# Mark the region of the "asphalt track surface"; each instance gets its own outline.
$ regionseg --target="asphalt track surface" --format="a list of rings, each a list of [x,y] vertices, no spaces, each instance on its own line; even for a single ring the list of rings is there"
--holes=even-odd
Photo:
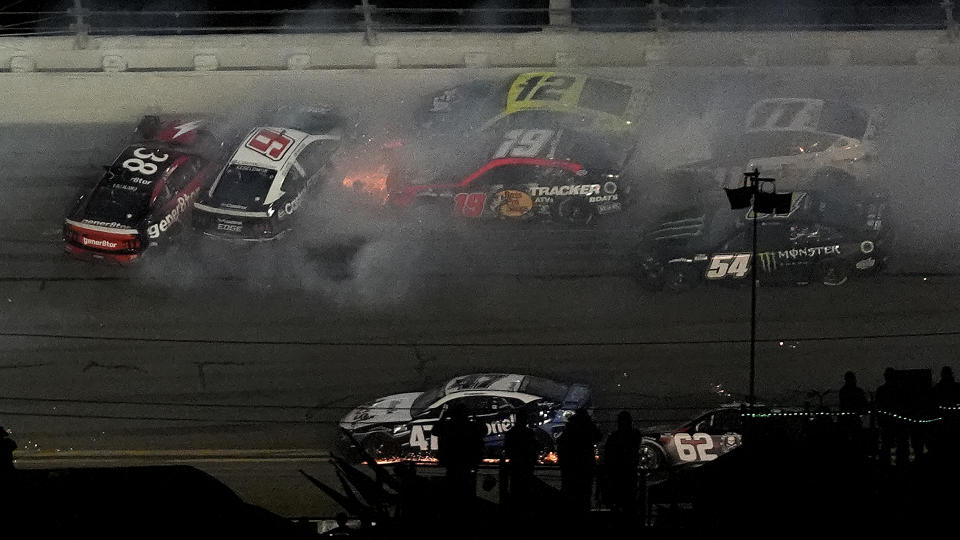
[[[0,132],[0,306],[0,417],[34,464],[70,452],[217,451],[249,450],[330,452],[336,420],[352,406],[379,395],[428,387],[457,374],[481,371],[532,373],[593,386],[598,418],[605,423],[620,408],[633,409],[644,425],[677,422],[699,409],[747,393],[749,289],[708,287],[675,295],[642,291],[630,275],[636,240],[651,216],[678,202],[673,187],[657,181],[656,170],[704,155],[711,142],[731,130],[753,100],[771,96],[832,97],[882,106],[886,116],[874,182],[890,190],[899,229],[888,273],[837,287],[760,287],[756,392],[765,401],[798,404],[811,392],[839,388],[844,370],[856,370],[865,389],[875,388],[885,367],[935,369],[952,362],[960,339],[957,286],[959,214],[955,211],[957,129],[949,113],[960,96],[950,71],[908,68],[619,71],[616,78],[637,79],[651,88],[635,174],[644,178],[646,197],[629,215],[584,232],[545,224],[517,230],[451,228],[428,234],[410,233],[400,222],[354,202],[333,186],[317,195],[298,232],[273,245],[238,248],[187,237],[164,254],[150,254],[138,267],[121,269],[66,259],[59,244],[62,217],[73,196],[116,154],[137,119],[126,125],[7,125]],[[290,516],[335,511],[329,504],[282,492],[274,478],[295,478],[296,460],[265,475],[254,467],[212,467],[250,499]],[[369,116],[395,114],[397,109],[375,99]],[[435,87],[425,78],[424,93]]]

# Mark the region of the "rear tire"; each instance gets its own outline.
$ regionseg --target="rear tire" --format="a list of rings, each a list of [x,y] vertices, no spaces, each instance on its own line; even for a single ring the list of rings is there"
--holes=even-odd
[[[580,197],[569,197],[557,203],[555,210],[556,216],[562,221],[569,224],[579,226],[585,226],[593,223],[597,217],[592,206],[584,199]]]
[[[822,261],[818,264],[816,274],[816,279],[827,286],[839,286],[844,284],[848,281],[850,273],[849,264],[840,259],[833,258]]]
[[[692,288],[699,283],[699,276],[695,269],[692,265],[681,263],[673,263],[666,266],[663,273],[664,277],[663,282],[666,289],[676,293],[682,292]]]

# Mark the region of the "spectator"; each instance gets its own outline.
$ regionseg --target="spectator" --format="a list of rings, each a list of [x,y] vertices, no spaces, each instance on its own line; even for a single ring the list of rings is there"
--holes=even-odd
[[[868,402],[865,391],[858,387],[855,372],[847,371],[844,375],[844,384],[839,393],[839,409],[841,414],[839,424],[841,436],[843,437],[843,442],[847,449],[861,457],[867,452],[864,443],[862,415],[868,413]]]
[[[4,476],[13,472],[14,470],[14,463],[13,452],[18,447],[16,442],[10,437],[6,429],[2,426],[0,426],[0,476]]]
[[[535,478],[534,471],[541,449],[541,445],[533,429],[529,427],[529,417],[526,409],[521,409],[516,412],[514,426],[505,434],[503,457],[507,463],[501,462],[501,466],[506,468],[505,482],[506,502],[515,509],[519,509],[523,505],[525,498],[532,494]]]
[[[568,419],[565,429],[557,441],[558,451],[558,460],[561,471],[561,492],[573,511],[586,513],[590,511],[592,499],[591,497],[596,464],[595,446],[601,438],[601,434],[585,409],[580,409]]]
[[[617,429],[608,438],[604,451],[604,462],[608,477],[608,486],[612,510],[631,516],[635,514],[638,506],[638,492],[640,457],[640,452],[642,441],[642,433],[633,427],[632,417],[628,411],[621,411],[617,418]]]
[[[932,453],[945,465],[949,464],[949,460],[939,458],[946,458],[948,452],[956,448],[960,437],[960,410],[956,409],[960,406],[960,385],[955,381],[951,366],[943,366],[940,379],[934,386],[933,391],[934,399],[938,414],[943,419],[937,427],[936,435],[932,443]]]
[[[446,470],[446,478],[450,497],[448,501],[456,508],[464,510],[471,506],[476,496],[476,468],[482,459],[484,430],[482,426],[468,417],[466,407],[460,403],[452,405],[448,413],[432,430],[432,434],[438,438],[438,461]]]
[[[909,431],[902,421],[894,416],[902,413],[902,396],[894,381],[895,372],[894,368],[887,368],[884,372],[884,384],[877,388],[874,409],[877,416],[877,422],[880,432],[880,464],[885,466],[890,465],[891,450],[896,448],[896,462],[898,466],[905,466],[909,461]]]

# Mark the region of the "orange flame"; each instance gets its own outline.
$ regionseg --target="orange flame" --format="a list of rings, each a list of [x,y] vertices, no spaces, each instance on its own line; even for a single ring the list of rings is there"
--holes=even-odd
[[[345,177],[342,182],[343,187],[352,189],[357,192],[372,196],[380,200],[384,199],[386,195],[387,179],[389,171],[386,165],[380,165],[374,170]]]

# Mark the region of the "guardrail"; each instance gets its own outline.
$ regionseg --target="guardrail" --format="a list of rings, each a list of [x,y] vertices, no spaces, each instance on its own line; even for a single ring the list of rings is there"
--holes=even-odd
[[[131,35],[182,35],[240,33],[297,33],[364,32],[368,42],[375,42],[377,32],[417,31],[526,32],[550,29],[572,29],[609,32],[779,30],[891,30],[946,29],[957,36],[953,0],[932,0],[922,4],[856,5],[815,6],[778,3],[706,7],[655,0],[631,7],[572,7],[572,0],[550,0],[549,8],[423,8],[379,7],[364,0],[358,5],[346,8],[237,10],[148,10],[140,11],[94,10],[84,7],[83,0],[75,0],[67,11],[0,11],[0,36],[75,35],[81,47],[88,36]]]

